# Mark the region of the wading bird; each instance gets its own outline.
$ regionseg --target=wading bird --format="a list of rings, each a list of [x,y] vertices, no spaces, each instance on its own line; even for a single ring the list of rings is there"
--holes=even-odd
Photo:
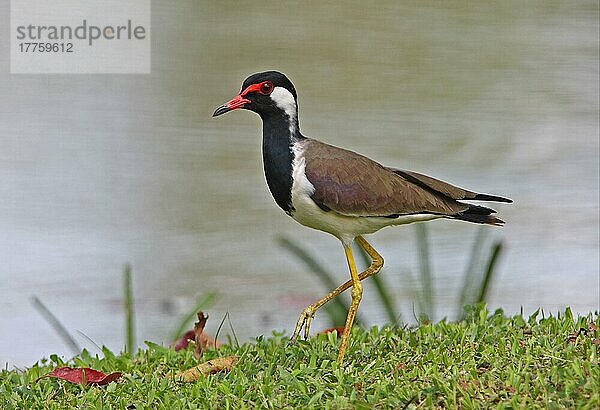
[[[445,218],[490,225],[503,225],[503,221],[492,215],[495,211],[489,208],[464,202],[462,200],[513,202],[506,198],[469,191],[419,173],[384,166],[360,154],[305,137],[299,130],[297,94],[292,82],[282,73],[274,71],[252,74],[244,81],[239,94],[215,110],[213,117],[241,108],[253,111],[261,117],[263,125],[262,149],[264,170],[268,186],[277,204],[290,216],[302,225],[332,234],[341,241],[349,268],[351,279],[302,311],[290,339],[295,342],[304,326],[304,337],[308,338],[311,321],[316,311],[326,303],[350,287],[352,299],[346,321],[338,356],[339,363],[343,360],[354,320],[362,295],[362,280],[379,272],[384,262],[382,257],[361,235],[373,233],[384,227]],[[350,245],[355,240],[372,259],[371,265],[361,273],[357,272]]]

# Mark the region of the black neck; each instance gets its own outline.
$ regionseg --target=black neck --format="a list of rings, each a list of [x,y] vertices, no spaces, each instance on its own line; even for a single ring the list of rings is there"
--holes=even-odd
[[[294,158],[292,147],[294,143],[304,138],[301,134],[298,127],[297,116],[293,119],[294,123],[290,130],[291,123],[289,118],[284,112],[278,115],[266,116],[262,116],[263,126],[263,162],[265,175],[268,186],[276,202],[286,213],[291,214],[294,208],[291,203],[292,175],[292,166]]]

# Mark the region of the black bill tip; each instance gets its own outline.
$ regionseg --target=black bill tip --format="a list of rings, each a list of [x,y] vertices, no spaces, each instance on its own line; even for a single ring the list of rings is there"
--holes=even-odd
[[[224,104],[224,105],[219,106],[214,112],[212,116],[213,117],[215,117],[231,111],[231,109]]]

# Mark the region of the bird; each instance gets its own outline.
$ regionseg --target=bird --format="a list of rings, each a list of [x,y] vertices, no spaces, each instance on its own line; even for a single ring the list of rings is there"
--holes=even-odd
[[[250,75],[243,83],[237,96],[215,109],[213,118],[237,109],[249,110],[259,115],[262,121],[262,153],[265,178],[269,189],[276,203],[284,212],[302,225],[331,234],[340,240],[346,257],[350,279],[319,300],[302,310],[289,343],[295,342],[304,327],[304,338],[308,340],[311,321],[319,308],[351,287],[351,299],[337,357],[339,363],[343,362],[356,313],[363,294],[361,281],[378,273],[384,265],[384,258],[362,237],[386,227],[445,218],[479,224],[500,226],[505,222],[496,217],[493,209],[463,201],[486,201],[512,203],[511,199],[467,190],[420,173],[386,166],[355,152],[328,144],[305,136],[300,132],[298,114],[298,97],[295,87],[286,75],[277,71],[265,71]],[[371,258],[370,266],[361,272],[357,272],[351,245],[355,241]]]

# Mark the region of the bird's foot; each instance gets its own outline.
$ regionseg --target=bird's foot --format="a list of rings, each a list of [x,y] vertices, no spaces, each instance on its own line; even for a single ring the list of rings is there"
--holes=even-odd
[[[309,336],[310,325],[315,313],[315,310],[312,305],[307,307],[302,311],[296,324],[295,329],[292,335],[288,344],[289,345],[293,344],[298,338],[303,327],[304,327],[304,339],[307,340]]]

